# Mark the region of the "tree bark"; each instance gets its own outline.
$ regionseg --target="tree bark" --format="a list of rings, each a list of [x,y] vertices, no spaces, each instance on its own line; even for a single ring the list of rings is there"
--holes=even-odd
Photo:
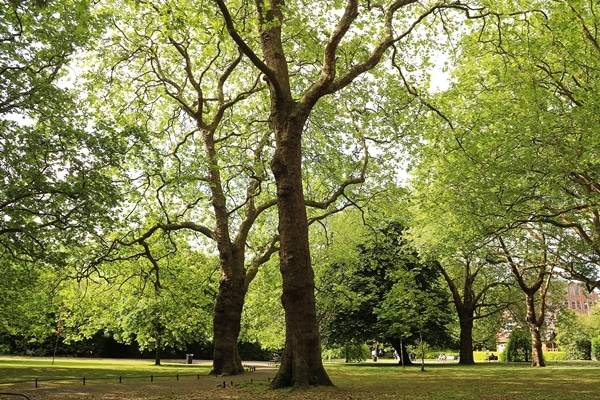
[[[322,364],[320,337],[317,321],[314,288],[314,273],[311,265],[308,236],[308,224],[302,184],[301,135],[305,121],[296,121],[288,115],[284,120],[274,121],[276,140],[276,148],[272,168],[276,181],[279,213],[280,257],[280,268],[283,280],[282,303],[285,311],[286,333],[285,347],[280,368],[270,387],[275,388],[289,387],[298,388],[305,388],[316,385],[329,386],[333,385]]]
[[[162,343],[160,334],[158,334],[156,340],[155,359],[155,364],[156,366],[160,366],[161,364],[161,351]]]
[[[541,367],[546,366],[545,361],[543,356],[542,343],[540,328],[542,324],[538,320],[535,311],[535,301],[532,295],[527,294],[526,298],[527,308],[527,314],[526,319],[531,335],[532,344],[531,361],[531,365],[535,367]]]
[[[405,366],[409,366],[414,365],[414,364],[410,358],[410,356],[405,345],[401,345],[402,341],[398,338],[392,338],[394,339],[389,339],[390,343],[394,349],[398,352],[399,357],[398,364]]]
[[[223,272],[220,283],[218,295],[216,301],[213,319],[214,345],[213,358],[213,366],[211,374],[222,375],[237,375],[242,374],[244,370],[237,346],[238,337],[240,332],[242,312],[246,290],[244,275],[232,277]]]
[[[473,346],[473,341],[472,337],[473,329],[473,325],[472,310],[470,316],[468,310],[465,310],[461,313],[459,313],[460,335],[459,364],[468,365],[474,365]]]

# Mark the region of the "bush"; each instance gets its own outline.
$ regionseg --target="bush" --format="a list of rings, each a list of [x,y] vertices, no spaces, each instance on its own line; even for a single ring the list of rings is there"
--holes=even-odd
[[[547,361],[562,361],[567,360],[565,352],[559,351],[551,351],[547,352],[544,352],[544,359]]]
[[[532,346],[531,339],[531,335],[529,331],[522,329],[516,329],[511,332],[505,348],[500,357],[501,361],[511,362],[524,361],[530,361],[530,355]]]
[[[322,357],[325,359],[343,359],[347,362],[362,362],[371,357],[371,352],[369,346],[365,344],[348,344],[347,346],[330,349],[325,349],[322,353]]]
[[[591,360],[591,342],[588,338],[580,337],[573,341],[567,345],[563,346],[562,349],[566,355],[566,359],[571,360]]]
[[[591,345],[592,349],[592,353],[593,357],[597,360],[600,360],[600,336],[598,336],[593,338],[592,337]]]

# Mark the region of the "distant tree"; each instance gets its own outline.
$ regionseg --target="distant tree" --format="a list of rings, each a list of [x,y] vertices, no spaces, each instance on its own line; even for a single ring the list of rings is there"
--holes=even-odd
[[[576,360],[589,360],[591,357],[591,341],[593,336],[590,324],[590,317],[586,315],[580,314],[566,308],[562,308],[558,314],[554,329],[555,339],[561,351],[565,352],[566,358]]]
[[[218,263],[179,243],[179,251],[162,249],[155,243],[153,257],[119,261],[103,266],[102,276],[91,276],[84,280],[64,282],[61,289],[64,310],[59,317],[63,321],[64,338],[67,343],[93,337],[100,330],[110,335],[118,342],[128,344],[136,343],[141,350],[153,350],[155,354],[155,365],[161,365],[161,351],[166,348],[185,349],[188,344],[208,341],[211,336],[211,321],[217,289]]]
[[[508,341],[502,355],[502,361],[511,362],[522,361],[526,362],[530,360],[531,348],[532,348],[531,335],[528,330],[520,329],[515,329],[510,333]]]
[[[325,304],[327,308],[320,317],[324,341],[327,346],[342,346],[376,341],[391,343],[404,358],[406,364],[410,363],[406,349],[406,345],[418,343],[422,337],[433,346],[446,346],[450,341],[447,325],[452,318],[447,295],[440,283],[440,277],[434,265],[421,262],[403,237],[404,226],[397,222],[391,222],[367,236],[356,248],[356,258],[354,262],[348,260],[331,264],[319,272],[320,282],[318,286],[319,302]]]

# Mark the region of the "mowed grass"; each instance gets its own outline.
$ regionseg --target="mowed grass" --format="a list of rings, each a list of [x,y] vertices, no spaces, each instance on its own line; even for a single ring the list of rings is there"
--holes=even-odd
[[[81,380],[85,377],[89,380],[110,380],[117,381],[121,378],[130,379],[136,378],[145,379],[151,376],[162,377],[160,376],[193,375],[197,374],[206,375],[211,370],[209,365],[190,365],[178,363],[165,363],[161,366],[155,366],[153,360],[80,359],[74,358],[56,358],[53,363],[51,358],[8,357],[4,358],[0,357],[0,391],[4,383],[30,381],[37,379],[41,381],[48,380],[64,381]]]
[[[291,391],[287,390],[269,391],[267,383],[241,384],[227,392],[228,398],[243,399],[329,399],[340,400],[373,399],[508,399],[512,400],[531,399],[600,399],[600,363],[563,363],[536,369],[524,364],[480,363],[473,366],[427,364],[423,373],[418,366],[403,367],[392,364],[379,364],[367,363],[351,365],[336,363],[325,363],[327,372],[335,384],[335,388],[318,388],[305,391]],[[92,378],[117,378],[121,376],[159,376],[181,374],[207,374],[211,367],[207,365],[189,365],[179,364],[155,366],[150,361],[58,359],[53,366],[48,359],[0,358],[0,382],[30,379],[54,379],[58,377],[78,379],[84,376]],[[246,373],[244,379],[250,379],[253,373]]]

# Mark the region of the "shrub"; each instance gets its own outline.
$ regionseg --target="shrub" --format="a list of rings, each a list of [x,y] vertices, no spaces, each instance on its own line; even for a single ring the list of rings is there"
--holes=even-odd
[[[366,360],[370,358],[371,354],[369,346],[365,344],[347,344],[346,346],[329,349],[325,349],[322,353],[323,359],[344,359],[348,362],[361,362]]]
[[[600,360],[600,336],[598,336],[593,338],[592,339],[591,344],[593,357],[597,360]]]
[[[547,361],[563,361],[567,359],[566,356],[565,352],[559,351],[550,351],[548,352],[544,352],[544,359]]]
[[[562,349],[565,353],[566,359],[571,360],[591,360],[591,342],[588,338],[581,337],[574,340],[570,343],[562,347]]]
[[[516,329],[511,332],[505,348],[501,356],[501,361],[511,362],[524,361],[530,361],[529,357],[531,352],[532,343],[531,342],[531,335],[529,331],[522,329]]]

